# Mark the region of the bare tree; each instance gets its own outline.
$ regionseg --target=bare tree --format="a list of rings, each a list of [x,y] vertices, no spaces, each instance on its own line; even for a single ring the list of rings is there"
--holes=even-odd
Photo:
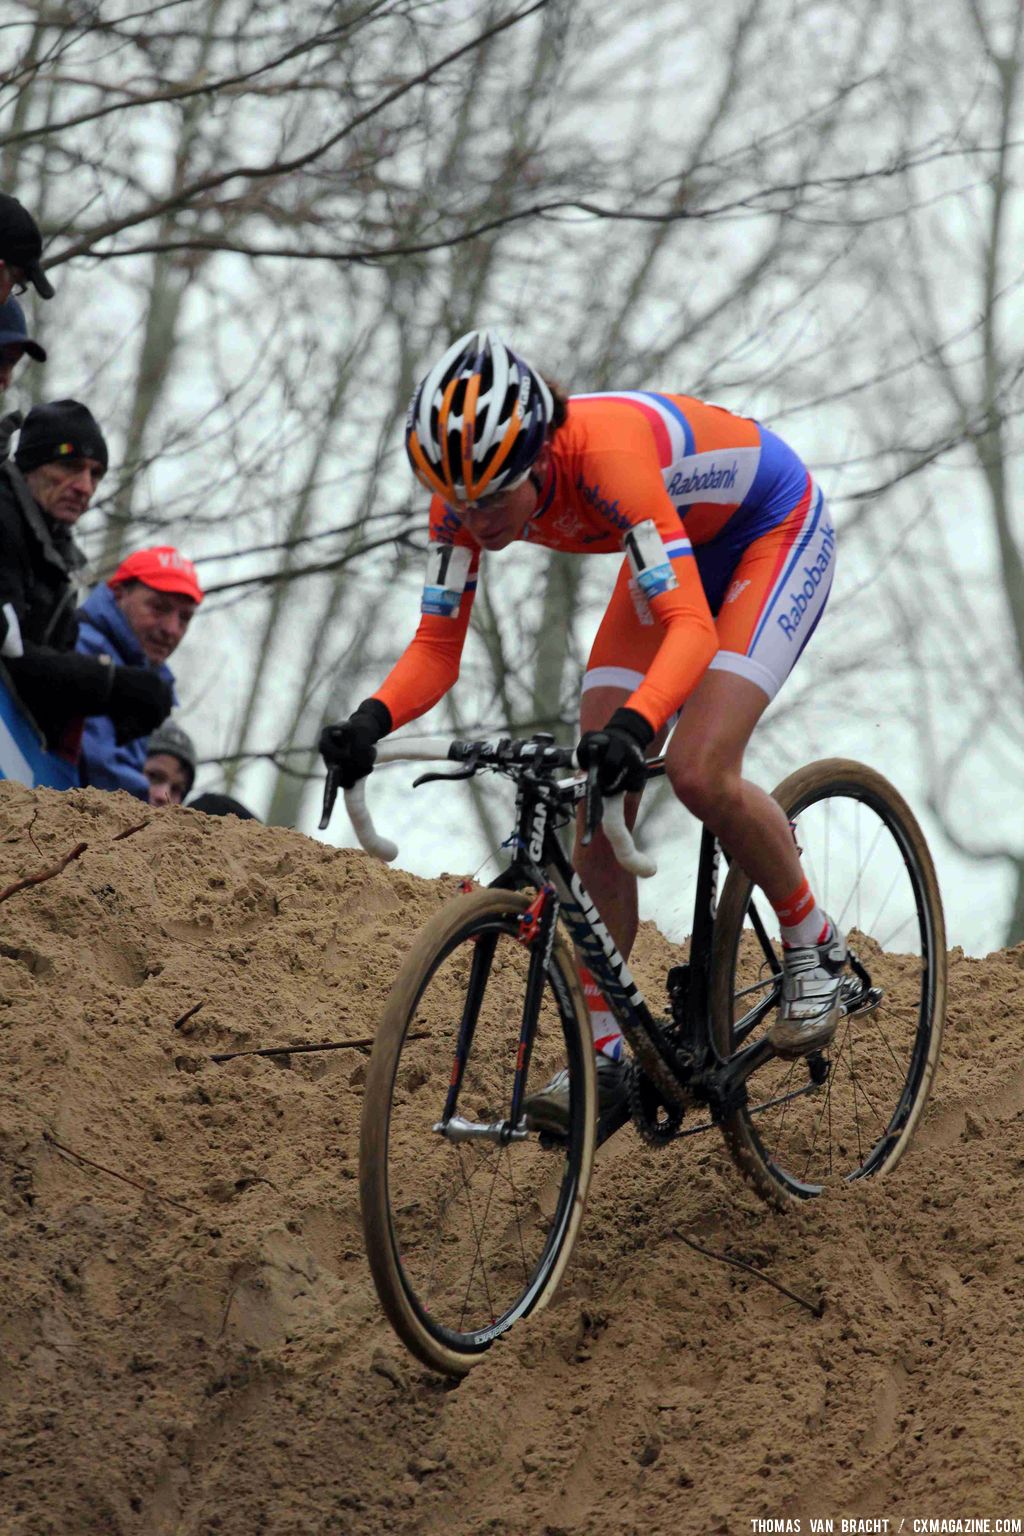
[[[883,522],[912,474],[920,485],[955,440],[1008,464],[1007,414],[1016,363],[1003,341],[994,392],[970,388],[927,279],[946,280],[926,256],[927,219],[949,212],[955,178],[993,177],[1001,141],[998,249],[1010,244],[1019,9],[944,0],[936,11],[829,0],[810,10],[733,0],[710,15],[693,0],[658,0],[632,23],[600,0],[434,0],[323,0],[269,10],[251,0],[179,0],[80,13],[14,0],[6,30],[18,57],[0,85],[0,149],[4,179],[41,213],[59,296],[39,317],[51,346],[50,393],[87,394],[114,440],[117,476],[87,541],[101,575],[126,547],[157,539],[180,543],[200,559],[211,594],[201,619],[205,644],[181,652],[183,691],[209,758],[280,821],[298,821],[319,725],[373,688],[412,630],[425,523],[403,464],[401,417],[414,381],[445,340],[479,321],[498,324],[569,388],[651,387],[707,394],[780,426],[835,491],[852,572],[900,544]],[[462,688],[442,706],[448,723],[574,722],[580,675],[615,563],[543,557],[481,588]],[[796,712],[812,720],[819,665],[856,690],[857,661],[892,632],[851,593],[837,592],[833,612],[857,627],[858,645],[812,653],[760,736],[769,757]],[[995,264],[976,291],[997,343],[1014,275]],[[985,86],[975,101],[957,81],[951,53],[969,26]],[[1002,497],[1003,567],[1012,573],[1011,476],[989,480]],[[902,282],[891,253],[909,258],[918,242],[925,278]],[[916,403],[917,438],[893,406],[910,394]],[[929,84],[922,45],[946,70]],[[261,753],[290,772],[247,767]]]
[[[1024,768],[1024,559],[1019,532],[1020,362],[1021,271],[1018,259],[1024,28],[1021,7],[996,0],[947,0],[927,13],[907,13],[902,41],[911,66],[895,103],[906,144],[930,145],[930,154],[906,155],[897,178],[902,199],[898,262],[876,247],[872,264],[876,376],[857,392],[857,411],[875,446],[867,460],[877,493],[856,508],[863,554],[879,572],[886,602],[877,606],[867,629],[876,648],[877,712],[917,762],[928,803],[949,845],[965,858],[992,869],[989,912],[1007,889],[1009,905],[1000,938],[1008,944],[1024,939],[1024,843],[1020,838],[1016,788]]]

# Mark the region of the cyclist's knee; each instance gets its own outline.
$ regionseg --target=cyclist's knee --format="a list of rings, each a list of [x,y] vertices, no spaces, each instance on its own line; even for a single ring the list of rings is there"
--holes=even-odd
[[[667,771],[670,782],[677,797],[695,817],[712,825],[736,804],[741,794],[741,781],[738,772],[726,766],[714,754],[694,752],[668,764]]]

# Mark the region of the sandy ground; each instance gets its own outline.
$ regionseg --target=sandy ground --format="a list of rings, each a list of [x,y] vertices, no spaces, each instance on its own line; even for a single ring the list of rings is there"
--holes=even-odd
[[[412,932],[454,890],[455,878],[429,883],[287,832],[184,812],[151,812],[123,795],[33,793],[4,782],[0,787],[0,889],[88,845],[57,877],[19,891],[0,904],[0,1178],[3,1234],[0,1243],[0,1531],[6,1536],[376,1533],[626,1533],[757,1532],[756,1521],[882,1521],[1011,1519],[1024,1517],[1024,1246],[1020,1237],[1024,1172],[1024,949],[972,961],[953,951],[948,1031],[938,1083],[915,1147],[891,1179],[835,1192],[790,1216],[772,1213],[739,1178],[716,1136],[647,1152],[627,1130],[601,1151],[580,1245],[557,1302],[519,1327],[458,1387],[417,1366],[382,1321],[363,1253],[357,1201],[357,1146],[364,1050],[211,1063],[211,1053],[292,1042],[366,1038]],[[746,1260],[825,1306],[820,1319],[754,1279],[693,1251],[683,1237]],[[653,994],[670,947],[645,928],[634,969]]]

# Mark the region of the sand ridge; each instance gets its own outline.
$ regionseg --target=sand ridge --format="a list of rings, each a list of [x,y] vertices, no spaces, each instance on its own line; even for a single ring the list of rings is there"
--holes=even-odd
[[[0,783],[0,888],[53,865],[82,841],[88,847],[58,875],[0,902],[0,1177],[3,1235],[0,1244],[0,1530],[13,1536],[83,1533],[428,1533],[750,1532],[753,1518],[894,1517],[1024,1514],[1024,1372],[1017,1337],[1024,1298],[1021,1191],[1024,1168],[1024,947],[976,961],[952,952],[950,1020],[937,1085],[915,1147],[890,1180],[837,1191],[786,1217],[770,1212],[740,1180],[716,1135],[649,1152],[627,1131],[601,1151],[579,1248],[556,1303],[518,1328],[457,1388],[417,1366],[380,1317],[362,1249],[355,1176],[365,1050],[213,1062],[212,1054],[301,1041],[365,1039],[412,933],[456,889],[456,877],[425,881],[287,831],[184,812],[149,812],[127,796],[34,791]],[[825,1306],[819,1319],[764,1284],[693,1251],[684,1238],[743,1259]],[[673,953],[663,937],[645,925],[633,968],[652,996]]]

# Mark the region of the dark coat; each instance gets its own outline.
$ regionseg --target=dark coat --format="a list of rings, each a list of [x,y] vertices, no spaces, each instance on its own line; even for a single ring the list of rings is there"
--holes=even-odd
[[[21,702],[36,721],[52,750],[75,750],[68,736],[75,737],[82,717],[101,710],[109,699],[113,676],[111,664],[74,653],[78,629],[76,575],[85,562],[68,526],[45,517],[13,460],[0,464],[0,609],[9,604],[20,628],[22,656],[4,655],[3,665]],[[0,642],[9,654],[11,648],[8,621],[0,613]]]

